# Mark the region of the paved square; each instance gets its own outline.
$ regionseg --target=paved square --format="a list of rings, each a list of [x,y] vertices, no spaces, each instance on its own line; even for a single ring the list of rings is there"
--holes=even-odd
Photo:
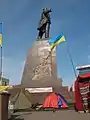
[[[66,120],[86,120],[84,119],[89,120],[90,120],[90,114],[89,113],[83,114],[85,113],[78,113],[74,111],[70,110],[64,111],[66,110],[62,111],[58,111],[54,112],[50,111],[44,111],[30,112],[27,113],[23,112],[25,113],[20,113],[21,115],[15,118],[17,119],[20,120],[18,119],[23,120],[61,120],[59,119]]]

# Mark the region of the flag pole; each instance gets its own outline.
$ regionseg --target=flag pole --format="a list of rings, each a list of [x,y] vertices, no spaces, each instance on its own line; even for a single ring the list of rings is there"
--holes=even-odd
[[[75,69],[72,57],[70,51],[68,43],[67,44],[67,49],[69,56],[72,66],[74,73],[76,79],[77,77],[76,70]]]
[[[1,82],[1,86],[2,84],[2,45],[1,47],[1,62],[0,60],[1,67],[1,71],[0,76],[1,80],[0,78]]]
[[[1,26],[0,31],[1,36],[0,43],[0,49],[1,47],[0,55],[1,59],[0,57],[0,68],[1,66],[0,73],[0,82],[2,86],[2,43],[3,37],[2,33],[3,35],[2,28],[2,23],[0,23],[1,24],[0,28]]]

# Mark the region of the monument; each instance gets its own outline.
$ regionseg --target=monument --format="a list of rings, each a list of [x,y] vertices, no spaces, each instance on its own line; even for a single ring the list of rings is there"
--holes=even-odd
[[[37,30],[39,31],[38,35],[38,39],[42,39],[43,35],[44,34],[45,34],[45,38],[49,38],[49,34],[51,21],[50,16],[50,12],[52,12],[52,10],[47,8],[44,8],[41,15],[41,20],[40,18],[39,24]]]
[[[59,84],[60,80],[59,81],[57,79],[57,73],[56,56],[56,49],[55,49],[51,52],[53,53],[49,55],[50,51],[50,46],[48,42],[50,35],[48,34],[50,34],[49,30],[50,32],[50,27],[51,21],[50,16],[50,12],[52,12],[52,10],[47,8],[44,8],[42,12],[40,21],[39,22],[38,28],[37,28],[39,32],[38,34],[37,41],[36,41],[31,49],[29,49],[29,51],[25,65],[24,72],[23,71],[22,81],[21,83],[27,86],[27,85],[31,87],[31,86],[36,87],[41,87],[38,85],[42,84],[40,85],[44,87],[48,86],[52,86],[51,85],[54,81],[54,86],[56,83],[58,84],[57,85]],[[44,33],[45,35],[43,38]],[[45,58],[49,57],[48,58],[48,59]],[[57,82],[57,81],[59,82],[57,83]]]
[[[29,48],[28,54],[25,65],[22,78],[21,83],[24,87],[31,88],[36,88],[40,87],[38,88],[52,87],[54,92],[60,92],[60,86],[62,86],[62,80],[58,79],[57,76],[57,72],[56,55],[56,49],[53,50],[51,54],[50,53],[50,46],[48,42],[48,41],[50,38],[50,24],[51,26],[50,12],[52,12],[52,10],[47,8],[44,8],[42,12],[40,21],[37,30],[38,28],[38,35],[37,39],[34,44],[32,48],[30,50]]]
[[[50,28],[51,22],[50,15],[51,9],[44,8],[46,9],[43,9],[41,17],[38,28],[38,35],[37,39],[33,45],[32,48],[29,49],[23,73],[21,83],[22,84],[13,86],[13,89],[9,89],[9,91],[11,94],[10,99],[11,103],[15,105],[14,108],[21,109],[25,109],[29,107],[33,104],[40,103],[38,104],[43,104],[46,97],[46,96],[52,92],[54,92],[62,94],[65,98],[66,100],[71,101],[73,100],[71,99],[72,93],[70,92],[68,92],[68,86],[62,86],[62,80],[61,78],[57,78],[57,70],[56,53],[56,49],[53,49],[52,53],[50,53],[50,46],[48,42],[48,41],[50,38]],[[29,91],[31,90],[32,92]]]

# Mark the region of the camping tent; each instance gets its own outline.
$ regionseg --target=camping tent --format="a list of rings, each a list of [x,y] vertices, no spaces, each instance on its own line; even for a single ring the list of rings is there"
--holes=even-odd
[[[68,103],[67,102],[61,94],[53,93],[50,94],[50,95],[46,97],[44,104],[43,103],[42,108],[68,108]]]
[[[31,107],[31,103],[27,95],[26,94],[27,91],[24,91],[22,90],[18,93],[17,94],[14,99],[14,109],[26,109]]]
[[[47,95],[51,94],[47,92],[45,93],[31,93],[26,89],[25,91],[25,88],[23,86],[19,85],[16,86],[13,86],[13,88],[8,90],[9,93],[11,94],[10,99],[10,103],[14,105],[14,109],[26,109],[31,108],[33,104],[36,105],[37,103],[42,104],[43,104],[44,101]]]
[[[30,97],[30,95],[28,91],[24,91],[26,90],[20,86],[17,86],[13,87],[13,89],[10,89],[9,92],[11,94],[10,99],[11,105],[12,103],[14,105],[14,109],[25,109],[30,108],[32,104],[31,103],[29,95]]]

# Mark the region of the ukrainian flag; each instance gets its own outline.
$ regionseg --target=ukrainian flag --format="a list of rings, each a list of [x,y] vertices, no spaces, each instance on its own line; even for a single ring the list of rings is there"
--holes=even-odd
[[[10,86],[0,86],[0,92],[2,92],[6,90],[6,89],[10,89],[14,87]]]
[[[2,46],[2,23],[0,23],[0,46]]]
[[[54,38],[49,40],[48,42],[49,42],[51,50],[51,52],[54,48],[55,47],[61,43],[65,41],[66,41],[64,36],[62,32],[61,34]]]

